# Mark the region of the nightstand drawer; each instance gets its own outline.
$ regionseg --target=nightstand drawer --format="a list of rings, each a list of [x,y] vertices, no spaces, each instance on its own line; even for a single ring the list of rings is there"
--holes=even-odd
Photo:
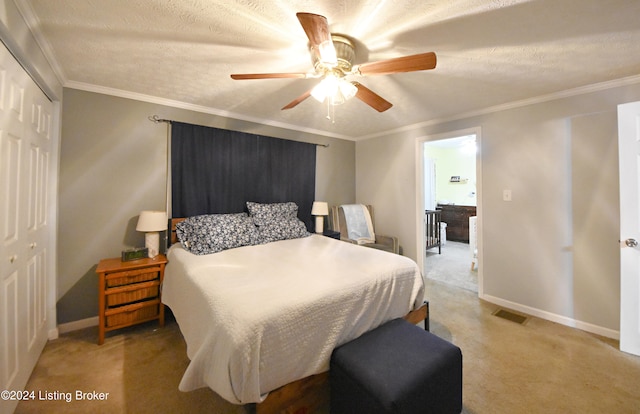
[[[105,291],[107,307],[113,307],[140,301],[151,299],[155,299],[158,297],[159,287],[159,281],[155,280],[155,281],[140,283],[132,285],[126,285],[121,287],[109,289]]]
[[[113,287],[132,284],[156,279],[159,278],[159,272],[162,270],[160,266],[154,266],[141,269],[110,273],[106,275],[106,287]]]
[[[156,299],[156,300],[129,305],[108,310],[105,313],[107,328],[113,328],[119,326],[130,326],[128,325],[155,319],[159,316],[159,307],[160,301]]]

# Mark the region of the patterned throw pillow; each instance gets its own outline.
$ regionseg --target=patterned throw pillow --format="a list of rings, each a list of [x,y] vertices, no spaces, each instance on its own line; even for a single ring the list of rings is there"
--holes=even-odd
[[[310,235],[306,228],[305,224],[297,218],[298,207],[294,202],[263,204],[252,202],[247,202],[247,207],[254,222],[258,227],[262,244],[274,241],[306,237]]]
[[[296,218],[294,219],[284,219],[276,220],[258,227],[262,243],[268,243],[274,241],[292,239],[306,237],[310,235],[302,221]]]
[[[291,202],[264,204],[253,202],[247,202],[246,204],[250,215],[253,219],[254,223],[258,226],[264,225],[280,219],[297,219],[298,207],[296,203]]]
[[[203,255],[243,246],[260,244],[260,236],[251,218],[245,212],[235,214],[215,214],[190,217],[176,225],[176,234],[184,249],[198,255]]]

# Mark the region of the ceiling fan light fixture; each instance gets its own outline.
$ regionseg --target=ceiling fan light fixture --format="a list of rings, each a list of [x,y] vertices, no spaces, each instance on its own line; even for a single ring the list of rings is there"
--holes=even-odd
[[[324,102],[325,99],[327,95],[327,88],[324,83],[326,79],[324,79],[310,91],[311,95],[311,96],[319,102]]]
[[[321,43],[317,46],[318,50],[318,55],[319,53],[321,63],[328,67],[334,67],[338,64],[338,60],[335,48],[332,40],[328,40]]]
[[[326,98],[334,95],[338,89],[338,79],[332,74],[328,74],[320,83],[313,88],[310,95],[320,102],[324,102]]]
[[[331,105],[339,105],[354,97],[357,92],[357,87],[351,83],[342,78],[339,78],[332,74],[328,74],[322,81],[311,90],[311,95],[320,102],[324,102],[328,98]]]
[[[358,90],[356,86],[350,82],[347,81],[343,79],[341,79],[339,84],[339,88],[342,95],[343,95],[345,100],[349,100],[355,96]]]
[[[309,49],[313,66],[316,73],[325,73],[329,71],[339,71],[345,74],[351,72],[353,61],[355,58],[355,51],[353,43],[348,39],[341,35],[335,35],[331,34],[331,39],[323,42],[317,45],[310,45]]]

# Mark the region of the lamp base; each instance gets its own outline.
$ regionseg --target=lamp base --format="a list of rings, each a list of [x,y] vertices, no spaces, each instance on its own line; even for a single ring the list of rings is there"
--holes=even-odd
[[[323,233],[324,227],[324,217],[322,216],[316,216],[315,219],[315,232],[320,234]]]
[[[148,258],[155,258],[159,253],[159,238],[160,240],[159,232],[146,232],[145,235],[145,246],[148,250]]]

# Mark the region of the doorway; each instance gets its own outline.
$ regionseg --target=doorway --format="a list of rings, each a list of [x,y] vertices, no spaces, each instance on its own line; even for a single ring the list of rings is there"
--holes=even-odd
[[[482,267],[480,242],[481,238],[480,212],[481,208],[481,169],[479,152],[480,144],[480,128],[472,129],[425,137],[418,140],[417,151],[418,178],[417,182],[418,206],[418,245],[422,251],[418,256],[421,260],[419,264],[425,277],[482,294]],[[430,228],[432,220],[427,212],[437,210],[442,222],[440,226],[440,248],[428,247],[433,245]]]

